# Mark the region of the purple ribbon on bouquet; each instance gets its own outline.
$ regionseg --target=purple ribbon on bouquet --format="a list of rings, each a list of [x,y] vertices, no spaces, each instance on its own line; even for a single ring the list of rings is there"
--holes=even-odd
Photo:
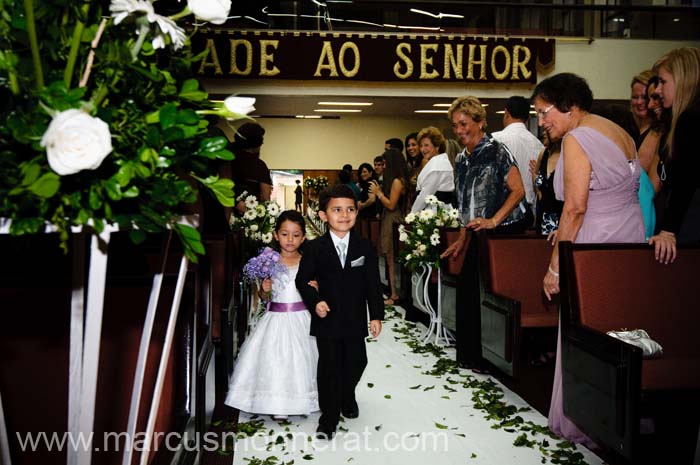
[[[267,311],[276,312],[294,312],[304,310],[306,310],[306,307],[303,301],[298,302],[285,303],[275,302],[268,302]]]

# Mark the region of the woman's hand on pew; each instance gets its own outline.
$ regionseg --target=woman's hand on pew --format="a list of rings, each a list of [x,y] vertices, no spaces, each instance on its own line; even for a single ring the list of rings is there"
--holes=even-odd
[[[553,247],[556,243],[557,236],[558,234],[558,230],[555,230],[550,233],[549,233],[547,237],[547,241],[551,243]]]
[[[671,263],[675,260],[677,252],[675,235],[671,232],[661,230],[657,235],[651,237],[648,242],[649,244],[654,246],[655,259],[661,263],[667,264]]]
[[[559,277],[558,272],[554,271],[558,274],[555,275],[551,270],[551,265],[544,277],[543,282],[543,290],[548,300],[552,300],[552,295],[560,293],[559,282]]]
[[[497,223],[495,218],[485,218],[479,217],[472,220],[464,226],[474,231],[478,231],[486,229],[493,229],[497,227]]]
[[[466,229],[461,229],[459,236],[454,242],[450,244],[440,256],[440,258],[453,257],[457,257],[462,251],[466,243]]]

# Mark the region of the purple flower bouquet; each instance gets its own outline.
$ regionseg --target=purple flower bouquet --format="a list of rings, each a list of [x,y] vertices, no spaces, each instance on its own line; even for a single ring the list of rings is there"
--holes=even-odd
[[[278,274],[285,271],[285,267],[281,262],[280,254],[276,251],[266,246],[260,254],[250,259],[245,265],[243,269],[243,273],[244,279],[248,282],[258,282],[268,278],[272,278]]]

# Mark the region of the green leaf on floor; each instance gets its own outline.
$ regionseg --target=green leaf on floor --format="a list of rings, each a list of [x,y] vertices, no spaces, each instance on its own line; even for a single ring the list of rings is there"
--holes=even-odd
[[[473,458],[477,458],[477,454],[473,453],[472,453],[470,457]]]
[[[372,388],[374,387],[374,383],[367,383],[368,388]]]
[[[444,429],[442,430],[448,429],[448,426],[435,422],[435,426],[439,429]]]
[[[433,385],[431,386],[429,386],[423,389],[423,391],[428,391],[433,389],[436,387]]]
[[[350,431],[346,428],[342,426],[341,426],[337,429],[339,429],[339,431],[343,432],[347,432]]]
[[[385,397],[383,398],[387,399],[391,399],[391,395],[387,394],[383,396]]]
[[[382,427],[382,424],[378,425],[377,425],[373,428],[377,431],[380,431]]]
[[[442,399],[450,400],[450,397],[445,395],[441,396]]]
[[[312,454],[307,454],[302,457],[305,460],[314,460],[314,458]]]
[[[420,383],[419,385],[413,386],[408,388],[414,390],[419,388],[421,387]]]
[[[467,436],[463,433],[454,433],[455,435],[460,437],[464,438]]]
[[[384,367],[387,368],[391,368],[391,364],[388,364]]]

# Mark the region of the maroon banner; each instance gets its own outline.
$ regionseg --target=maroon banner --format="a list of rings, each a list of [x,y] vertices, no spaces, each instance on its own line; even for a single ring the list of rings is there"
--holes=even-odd
[[[534,38],[516,38],[446,35],[387,34],[355,33],[267,31],[237,31],[222,29],[206,29],[198,31],[192,38],[193,52],[197,54],[206,50],[209,55],[194,68],[198,77],[229,79],[278,79],[332,81],[337,80],[403,82],[537,83],[537,66],[550,66],[554,56],[554,40]]]

